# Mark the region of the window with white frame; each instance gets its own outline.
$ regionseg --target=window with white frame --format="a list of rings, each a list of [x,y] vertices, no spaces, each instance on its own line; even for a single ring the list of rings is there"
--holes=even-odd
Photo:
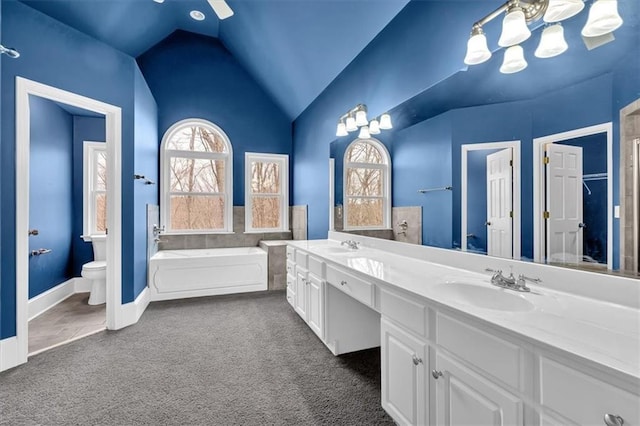
[[[203,233],[232,232],[233,228],[232,147],[229,139],[223,131],[213,123],[200,119],[186,119],[176,123],[168,129],[163,138],[161,146],[161,221],[165,228],[165,233]]]
[[[356,139],[347,147],[344,158],[344,229],[390,229],[390,212],[391,208],[390,189],[390,156],[384,145],[377,139]]]
[[[269,231],[273,232],[288,231],[289,227],[288,178],[288,155],[272,154],[245,153],[245,216],[246,232],[260,232]]]
[[[84,141],[83,147],[83,234],[88,237],[92,235],[102,235],[106,234],[106,210],[107,206],[106,189],[107,176],[106,161],[106,143],[100,142]]]

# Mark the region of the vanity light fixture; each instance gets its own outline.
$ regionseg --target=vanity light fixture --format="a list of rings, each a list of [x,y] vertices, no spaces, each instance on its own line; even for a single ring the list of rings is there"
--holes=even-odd
[[[340,137],[349,135],[349,133],[360,129],[358,138],[367,139],[373,135],[380,134],[382,129],[391,129],[392,127],[391,119],[389,114],[385,113],[378,117],[374,118],[369,121],[367,119],[367,107],[363,104],[359,104],[341,116],[338,121],[336,131],[336,136]]]
[[[584,8],[586,0],[508,0],[495,10],[473,24],[464,61],[468,65],[476,65],[487,61],[491,56],[483,29],[484,25],[504,13],[502,29],[498,45],[506,48],[503,63],[499,71],[506,73],[513,73],[525,69],[527,65],[522,49],[519,45],[530,37],[531,33],[527,25],[542,18],[546,23],[555,24],[544,27],[539,44],[534,55],[539,58],[549,58],[559,55],[568,49],[564,36],[564,28],[558,23],[579,14]],[[612,32],[620,27],[623,21],[618,12],[618,5],[617,0],[593,0],[586,24],[580,33],[585,37],[598,37]]]
[[[153,0],[154,2],[159,3],[159,4],[164,3],[165,0]]]

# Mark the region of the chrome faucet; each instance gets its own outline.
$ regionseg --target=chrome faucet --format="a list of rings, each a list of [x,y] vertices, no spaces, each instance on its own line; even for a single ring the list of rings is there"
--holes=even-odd
[[[352,240],[346,240],[341,242],[341,246],[346,245],[351,249],[355,249],[354,250],[359,248],[359,242]]]
[[[485,271],[493,273],[491,280],[491,284],[499,287],[508,289],[520,292],[530,292],[531,290],[526,284],[527,281],[536,283],[540,283],[542,280],[539,278],[530,278],[522,274],[521,274],[516,278],[511,271],[508,277],[506,277],[503,275],[501,270],[494,270],[486,267]]]

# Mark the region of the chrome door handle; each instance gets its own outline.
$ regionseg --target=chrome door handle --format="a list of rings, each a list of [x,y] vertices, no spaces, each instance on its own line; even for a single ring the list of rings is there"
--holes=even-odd
[[[28,231],[28,235],[31,236],[35,236],[39,235],[39,230],[37,229],[31,229]]]
[[[490,221],[486,221],[485,224],[487,226],[491,226],[491,222]]]
[[[422,363],[424,361],[421,358],[417,357],[418,356],[414,354],[412,358],[413,363],[417,366],[418,365]]]
[[[433,369],[435,370],[432,370],[432,376],[437,380],[438,378],[443,376],[443,373],[441,371],[437,370]]]
[[[604,421],[605,425],[610,426],[621,426],[625,423],[624,422],[623,418],[617,415],[611,414],[605,414],[604,419]]]
[[[37,256],[49,253],[53,251],[51,249],[39,248],[41,249],[33,250],[30,253],[31,256]]]
[[[579,228],[585,228],[588,226],[585,223],[581,222],[578,225]]]

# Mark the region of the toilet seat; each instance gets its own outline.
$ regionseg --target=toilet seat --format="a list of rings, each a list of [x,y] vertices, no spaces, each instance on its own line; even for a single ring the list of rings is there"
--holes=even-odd
[[[82,269],[86,271],[95,272],[102,270],[106,270],[106,261],[92,261],[83,265]]]

